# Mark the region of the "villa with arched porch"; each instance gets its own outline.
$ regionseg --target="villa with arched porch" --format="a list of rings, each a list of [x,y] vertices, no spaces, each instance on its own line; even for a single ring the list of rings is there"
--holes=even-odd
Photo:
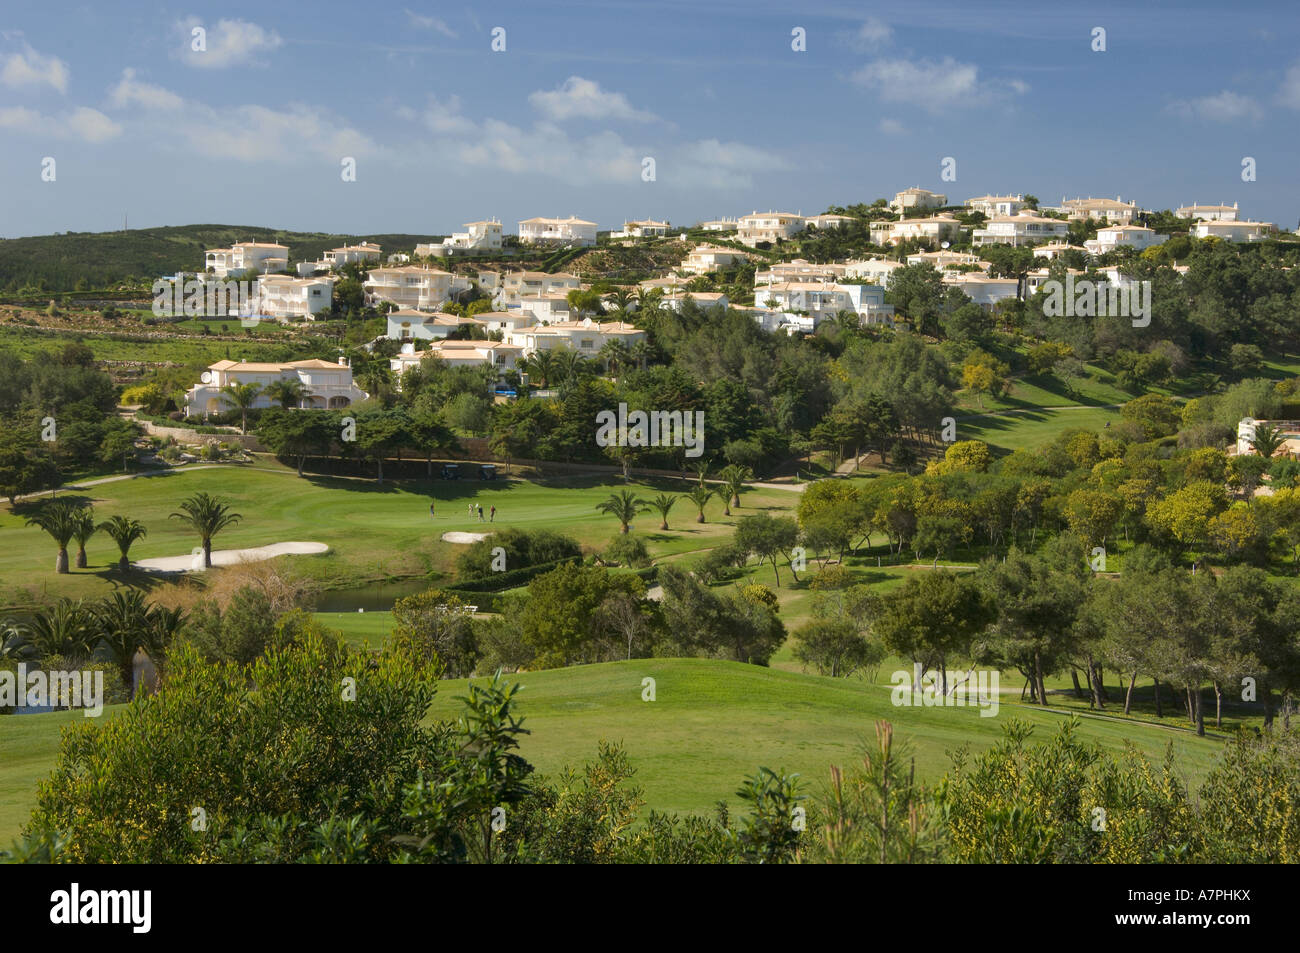
[[[269,407],[276,403],[267,393],[268,387],[280,380],[294,380],[300,384],[302,394],[298,407],[308,409],[343,409],[369,396],[353,382],[352,370],[346,358],[341,357],[337,363],[317,359],[280,363],[266,363],[225,360],[213,364],[203,374],[200,382],[189,389],[186,394],[185,413],[187,417],[206,417],[230,410],[233,403],[221,392],[227,385],[255,383],[262,388],[252,407],[257,408]]]

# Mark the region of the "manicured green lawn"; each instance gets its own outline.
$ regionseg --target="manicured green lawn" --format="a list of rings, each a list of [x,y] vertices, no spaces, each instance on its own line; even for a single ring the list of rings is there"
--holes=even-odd
[[[1063,431],[1070,428],[1104,429],[1107,423],[1121,420],[1118,410],[1096,407],[1037,409],[974,417],[958,417],[957,422],[957,440],[977,439],[987,443],[993,448],[1006,452],[1043,445],[1052,441]]]
[[[477,481],[408,480],[378,486],[367,469],[365,478],[298,476],[266,458],[253,466],[184,468],[159,475],[102,484],[74,494],[93,501],[99,521],[118,513],[141,519],[150,534],[131,549],[132,559],[188,554],[199,541],[177,520],[168,518],[182,498],[201,490],[228,499],[244,520],[215,537],[214,549],[244,548],[282,541],[319,541],[331,546],[330,554],[287,558],[333,587],[359,586],[373,579],[431,574],[449,581],[460,545],[440,541],[447,531],[487,532],[496,527],[548,528],[568,534],[590,549],[599,550],[617,534],[618,522],[596,511],[596,504],[624,486],[620,479],[605,477],[524,482],[519,480]],[[123,582],[114,570],[117,548],[105,536],[95,536],[87,548],[89,568],[58,577],[53,571],[56,550],[48,536],[25,523],[22,506],[17,514],[4,505],[0,512],[0,608],[61,596],[100,596]],[[705,508],[707,523],[696,523],[690,501],[680,500],[669,518],[670,531],[660,532],[655,514],[641,514],[633,524],[656,556],[707,549],[732,533],[736,517],[723,518],[721,501],[715,498]],[[797,504],[798,494],[785,490],[752,489],[743,494],[740,515],[768,508],[785,511]],[[666,480],[652,485],[635,481],[626,487],[644,498],[662,491],[679,494],[690,486],[683,480]],[[468,516],[467,505],[497,506],[495,525]],[[134,573],[131,584],[156,585],[157,578]],[[437,518],[429,519],[429,501],[436,501]]]
[[[735,790],[759,765],[800,774],[813,791],[825,781],[830,764],[847,765],[857,762],[878,718],[890,720],[914,753],[919,778],[935,782],[950,765],[949,752],[966,743],[979,750],[995,742],[1009,717],[1025,717],[1041,735],[1055,730],[1066,716],[1062,705],[1045,712],[1017,704],[1018,688],[1002,681],[1002,702],[996,716],[981,717],[977,708],[894,707],[887,684],[892,662],[881,667],[875,684],[859,678],[839,679],[728,662],[697,659],[645,659],[509,676],[524,686],[518,707],[531,734],[524,739],[521,752],[544,773],[554,774],[567,765],[578,766],[596,754],[598,740],[622,741],[631,757],[650,808],[706,814],[720,798],[736,803]],[[23,826],[34,802],[35,784],[54,767],[61,727],[81,717],[80,713],[5,717],[0,724],[0,843],[7,843]],[[1183,773],[1195,785],[1208,769],[1221,742],[1166,727],[1083,717],[1082,736],[1118,753],[1129,739],[1150,758],[1159,758],[1171,741]],[[465,680],[442,681],[431,717],[455,718],[465,689]],[[655,679],[655,701],[642,701],[643,678]]]

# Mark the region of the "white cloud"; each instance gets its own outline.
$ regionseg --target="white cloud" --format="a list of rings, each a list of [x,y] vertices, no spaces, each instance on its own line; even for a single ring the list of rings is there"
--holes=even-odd
[[[754,174],[791,168],[785,160],[752,145],[708,139],[676,144],[659,143],[652,147],[632,142],[611,130],[575,137],[557,123],[544,119],[527,128],[492,118],[477,123],[459,113],[459,104],[453,97],[445,101],[432,100],[429,110],[408,117],[418,119],[436,132],[454,131],[456,135],[439,136],[422,151],[443,163],[470,169],[536,175],[578,185],[594,183],[639,184],[643,157],[654,156],[658,181],[674,187],[723,189],[752,187]]]
[[[136,80],[136,70],[128,68],[123,71],[122,78],[117,85],[110,89],[110,104],[117,109],[123,109],[133,105],[138,105],[150,110],[170,111],[180,109],[184,103],[182,97],[160,86]]]
[[[178,54],[179,58],[188,65],[200,68],[217,69],[258,62],[261,56],[281,47],[285,41],[273,30],[267,30],[254,23],[236,19],[222,19],[210,27],[197,17],[191,16],[175,25],[181,44]],[[206,50],[198,51],[193,49],[193,30],[196,26],[206,29]]]
[[[1028,85],[1019,80],[1003,81],[981,81],[977,65],[955,61],[949,56],[940,60],[876,59],[852,74],[852,82],[876,92],[884,102],[913,104],[935,114],[951,107],[984,104],[1011,94],[1021,95],[1028,90]]]
[[[853,44],[856,49],[871,51],[876,50],[886,45],[891,41],[893,34],[893,29],[887,24],[875,17],[869,17],[860,27],[853,38]]]
[[[42,55],[26,44],[22,52],[14,53],[5,58],[3,67],[0,71],[0,82],[7,86],[14,87],[33,85],[48,85],[62,93],[66,93],[69,74],[67,65],[57,57]]]
[[[536,91],[529,96],[529,102],[546,117],[559,121],[576,118],[585,119],[611,119],[643,122],[656,119],[654,114],[634,109],[623,94],[603,90],[597,82],[573,75],[554,91]]]
[[[405,12],[411,24],[417,28],[435,31],[453,39],[459,38],[457,34],[441,19],[434,17],[418,14],[406,8]]]
[[[1277,100],[1281,105],[1293,109],[1300,109],[1300,62],[1288,68],[1277,93]]]
[[[0,108],[0,128],[41,137],[97,143],[119,136],[123,131],[121,126],[100,111],[87,107],[79,107],[58,116],[51,116],[23,107]]]
[[[1263,117],[1264,111],[1253,98],[1225,90],[1215,95],[1186,100],[1180,100],[1170,104],[1169,111],[1178,116],[1220,122],[1229,122],[1242,119],[1257,120]]]

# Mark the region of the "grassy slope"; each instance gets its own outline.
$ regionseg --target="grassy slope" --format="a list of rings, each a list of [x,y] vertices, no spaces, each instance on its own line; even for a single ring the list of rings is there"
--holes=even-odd
[[[877,718],[889,719],[912,746],[919,776],[932,783],[949,767],[948,753],[967,742],[976,749],[992,745],[1009,717],[1025,717],[1045,734],[1061,723],[1064,711],[1040,712],[1004,701],[996,717],[980,717],[976,709],[894,707],[887,688],[856,679],[836,679],[720,661],[692,659],[648,659],[514,675],[524,687],[519,707],[532,734],[525,738],[521,752],[544,773],[554,774],[567,765],[577,766],[594,755],[599,740],[622,741],[632,758],[649,807],[680,812],[707,812],[718,799],[733,800],[738,784],[760,765],[800,773],[812,790],[823,782],[829,765],[854,763]],[[57,714],[6,718],[0,743],[0,843],[5,843],[20,830],[32,805],[36,782],[53,767],[61,727],[81,715]],[[1186,777],[1194,786],[1208,769],[1219,742],[1166,728],[1084,717],[1082,735],[1117,753],[1129,738],[1150,758],[1159,758],[1171,741]],[[442,682],[433,712],[435,717],[455,717],[465,681]],[[656,680],[656,701],[641,701],[643,677]]]

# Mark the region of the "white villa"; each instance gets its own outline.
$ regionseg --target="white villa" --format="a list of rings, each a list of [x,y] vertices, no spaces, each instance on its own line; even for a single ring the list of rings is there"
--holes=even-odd
[[[313,262],[299,262],[296,268],[298,275],[306,277],[321,271],[338,270],[347,264],[378,262],[381,256],[381,246],[372,243],[364,242],[358,245],[344,246],[326,251],[321,260]]]
[[[557,291],[533,295],[521,296],[519,303],[519,311],[532,316],[533,323],[569,321],[571,309],[566,292]]]
[[[989,217],[1003,217],[1015,215],[1026,205],[1022,194],[1004,196],[988,195],[980,196],[969,199],[963,204],[972,211],[978,211]]]
[[[947,268],[973,266],[987,271],[989,264],[973,254],[941,250],[929,252],[919,252],[908,255],[905,260],[906,264],[929,264],[936,269],[941,271]]]
[[[705,231],[715,231],[719,232],[734,231],[738,230],[739,224],[736,219],[728,219],[724,218],[702,222],[699,227]]]
[[[581,283],[578,276],[562,272],[556,273],[521,271],[505,272],[500,287],[500,293],[496,302],[497,307],[518,308],[523,298],[558,292],[566,293],[579,288]]]
[[[845,263],[843,277],[847,279],[867,279],[881,285],[887,284],[888,279],[894,270],[903,267],[905,263],[882,258],[875,258],[857,261],[850,261]]]
[[[318,359],[313,359],[276,364],[224,360],[211,365],[202,376],[202,380],[186,392],[185,413],[187,417],[215,414],[231,409],[231,403],[222,392],[222,388],[231,384],[260,384],[263,389],[254,402],[253,408],[267,408],[274,404],[264,389],[279,380],[298,380],[306,392],[301,407],[321,409],[344,408],[369,396],[353,384],[352,370],[344,357],[336,364]]]
[[[1168,237],[1164,235],[1159,235],[1152,229],[1140,226],[1128,225],[1119,225],[1099,229],[1096,238],[1085,241],[1085,248],[1091,254],[1098,255],[1107,253],[1121,247],[1128,247],[1140,252],[1145,249],[1163,243]]]
[[[467,223],[463,225],[466,231],[452,234],[448,239],[439,243],[422,243],[415,246],[414,253],[418,256],[428,256],[445,257],[458,252],[481,251],[494,251],[502,248],[503,241],[502,224],[494,219]]]
[[[610,239],[641,238],[662,237],[666,235],[670,227],[669,223],[652,220],[645,220],[641,221],[628,221],[624,223],[621,231],[611,233]]]
[[[884,288],[878,285],[836,284],[814,281],[788,281],[755,288],[755,304],[771,311],[790,312],[805,312],[814,319],[814,327],[823,320],[837,316],[842,310],[857,313],[865,325],[893,325],[893,307],[884,303]]]
[[[1000,301],[1019,296],[1019,283],[1017,278],[991,278],[986,275],[971,273],[964,274],[948,272],[944,274],[942,280],[944,284],[951,285],[965,293],[975,303],[988,308]]]
[[[534,324],[532,313],[519,309],[515,310],[482,312],[468,319],[479,325],[487,332],[500,331],[505,337],[512,331]]]
[[[415,351],[413,342],[403,345],[403,351],[390,359],[390,369],[400,375],[427,358],[438,358],[452,366],[493,366],[503,372],[516,368],[522,355],[522,348],[504,342],[461,340],[439,340],[430,343],[426,350]]]
[[[298,318],[312,320],[317,313],[330,308],[336,277],[330,276],[296,278],[287,276],[271,275],[257,278],[257,297],[258,313],[281,319]]]
[[[287,270],[289,247],[272,243],[246,242],[234,244],[229,248],[208,249],[205,253],[205,269],[220,277],[240,277],[251,274],[266,274]]]
[[[754,248],[761,242],[774,243],[779,240],[789,239],[806,227],[807,219],[800,214],[770,211],[765,213],[754,212],[738,219],[737,238],[741,243]]]
[[[1213,237],[1236,243],[1262,241],[1277,231],[1277,226],[1273,223],[1246,221],[1201,221],[1192,226],[1191,233],[1196,238]]]
[[[898,192],[889,204],[889,208],[899,213],[909,209],[920,209],[941,208],[947,206],[947,195],[940,193],[936,193],[917,187],[913,187]]]
[[[520,348],[525,356],[530,356],[540,350],[552,350],[566,347],[587,355],[594,355],[610,340],[620,340],[629,346],[646,338],[645,332],[628,323],[620,322],[597,323],[588,317],[580,321],[562,321],[543,326],[535,325],[513,331],[508,335],[507,342]]]
[[[936,244],[955,240],[960,236],[961,224],[954,216],[942,214],[937,216],[925,218],[901,219],[894,221],[876,221],[871,223],[870,228],[873,242],[877,244],[895,244],[908,239],[928,240]]]
[[[973,241],[976,246],[991,244],[1010,244],[1016,246],[1068,238],[1068,222],[1037,215],[1031,211],[1023,210],[1016,215],[992,217],[988,220],[984,228],[978,228],[973,231]]]
[[[662,306],[679,312],[688,299],[701,308],[728,307],[729,301],[725,293],[711,292],[693,292],[682,290],[676,290],[665,294],[661,301]]]
[[[806,218],[806,225],[814,227],[820,230],[824,230],[847,226],[856,220],[851,216],[827,213]]]
[[[402,309],[388,313],[386,337],[398,340],[425,340],[444,339],[462,326],[474,323],[473,319],[439,312],[432,313],[410,309]]]
[[[694,248],[678,268],[683,273],[694,275],[703,274],[749,260],[747,254],[731,248],[709,244],[701,244]]]
[[[1076,251],[1086,253],[1086,249],[1081,246],[1075,246],[1063,241],[1055,241],[1033,247],[1032,253],[1035,258],[1043,258],[1050,261],[1068,251]]]
[[[755,285],[771,284],[788,281],[819,281],[834,282],[846,276],[848,265],[841,263],[814,264],[802,259],[795,259],[787,262],[774,263],[763,271],[756,271],[754,279]]]
[[[571,216],[565,219],[540,217],[519,221],[519,238],[521,242],[554,243],[565,243],[583,246],[596,244],[597,224]]]
[[[363,286],[369,303],[392,302],[402,309],[435,310],[441,307],[455,294],[468,289],[471,285],[467,278],[423,265],[407,265],[403,266],[377,268],[370,271]]]
[[[1130,224],[1139,211],[1135,202],[1124,203],[1118,195],[1115,200],[1087,198],[1062,199],[1061,207],[1071,221],[1094,219],[1105,219],[1110,222]]]
[[[1204,205],[1194,204],[1176,209],[1174,215],[1179,218],[1213,221],[1233,222],[1237,221],[1239,209],[1235,202],[1232,206],[1222,205]]]

